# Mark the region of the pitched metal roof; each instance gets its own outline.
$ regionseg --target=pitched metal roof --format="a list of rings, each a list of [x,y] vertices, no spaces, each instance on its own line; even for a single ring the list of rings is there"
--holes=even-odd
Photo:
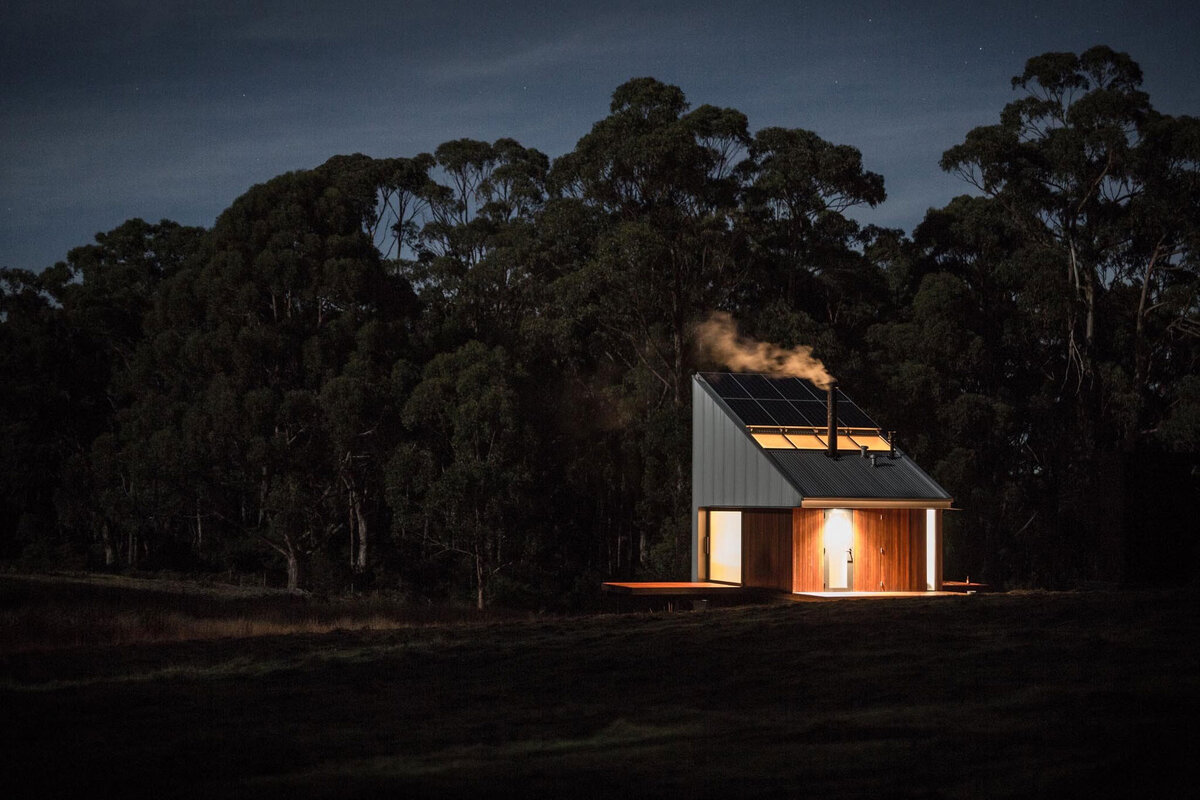
[[[827,499],[874,501],[925,501],[948,506],[952,497],[909,457],[897,448],[895,459],[886,452],[877,453],[874,460],[857,452],[842,451],[835,457],[829,457],[824,449],[788,448],[789,440],[779,436],[763,436],[762,432],[774,427],[785,432],[811,426],[810,430],[824,425],[824,391],[801,379],[739,373],[698,373],[696,379],[724,411],[755,444],[806,502]],[[865,430],[878,428],[875,423],[838,389],[838,428]],[[779,447],[762,446],[767,440],[782,441]]]
[[[872,467],[872,459],[850,454],[843,454],[836,458],[829,458],[824,451],[814,450],[769,450],[764,451],[804,498],[862,498],[950,500],[950,495],[906,455],[898,452],[895,460],[884,455],[876,458]]]

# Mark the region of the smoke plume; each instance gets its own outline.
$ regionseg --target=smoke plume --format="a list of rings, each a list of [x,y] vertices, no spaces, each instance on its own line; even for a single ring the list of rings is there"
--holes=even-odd
[[[836,381],[820,360],[812,357],[812,347],[800,346],[790,349],[785,349],[767,342],[759,342],[739,335],[736,323],[730,314],[718,311],[712,313],[708,319],[697,326],[696,333],[701,350],[706,356],[733,371],[766,373],[774,376],[806,378],[822,389],[829,389]]]

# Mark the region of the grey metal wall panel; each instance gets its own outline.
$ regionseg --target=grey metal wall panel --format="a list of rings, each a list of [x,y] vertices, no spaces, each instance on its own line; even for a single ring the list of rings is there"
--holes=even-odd
[[[802,499],[778,468],[763,452],[737,421],[731,419],[699,382],[697,378],[693,376],[692,393],[693,424],[692,459],[692,580],[698,580],[701,552],[698,529],[699,508],[712,507],[791,508],[799,506]]]
[[[697,424],[693,427],[693,508],[717,506],[744,507],[796,507],[801,498],[782,473],[738,423],[731,419],[701,387],[694,385],[693,402]]]

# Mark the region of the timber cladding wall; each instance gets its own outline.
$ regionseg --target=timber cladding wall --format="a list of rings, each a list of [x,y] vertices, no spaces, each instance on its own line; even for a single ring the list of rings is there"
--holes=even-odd
[[[792,567],[793,582],[791,590],[795,592],[814,592],[823,590],[823,539],[822,534],[825,514],[823,510],[796,508],[792,510],[792,536],[793,540]]]
[[[769,588],[788,592],[792,591],[792,510],[747,510],[742,513],[742,553],[743,585],[750,587]]]
[[[926,587],[926,515],[923,509],[887,509],[883,510],[856,510],[853,514],[854,546],[854,589],[858,591],[924,591]]]
[[[824,528],[826,512],[820,509],[793,508],[788,510],[745,510],[742,514],[742,581],[745,586],[792,592],[815,592],[824,590]],[[852,511],[853,541],[853,589],[857,591],[924,591],[926,587],[926,513],[924,509],[861,509]]]

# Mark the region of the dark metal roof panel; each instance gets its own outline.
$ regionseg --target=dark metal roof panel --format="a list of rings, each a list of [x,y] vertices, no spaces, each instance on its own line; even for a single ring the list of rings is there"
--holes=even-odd
[[[803,450],[764,450],[802,496],[808,498],[864,498],[949,500],[950,495],[909,458],[901,453],[895,460],[881,455],[873,468],[870,458],[847,454],[831,459],[823,451]]]
[[[953,499],[942,487],[901,451],[895,460],[880,454],[873,468],[869,458],[845,452],[832,459],[822,450],[764,449],[755,442],[752,446],[765,455],[801,498],[948,500]],[[760,418],[773,419],[760,402],[752,398],[746,384],[762,389],[763,384],[750,381],[742,383],[743,374],[721,373],[698,373],[697,382],[738,427],[750,442],[754,441],[745,426],[772,423],[756,421]],[[842,426],[860,424],[870,428],[876,425],[839,389],[839,422]],[[789,396],[800,388],[816,396],[822,394],[806,381],[755,376],[763,379],[783,396]],[[821,414],[820,424],[824,424],[824,404],[813,401],[791,401],[794,408],[807,412],[807,406],[813,406],[810,416]],[[852,422],[846,418],[854,412],[863,417]]]

